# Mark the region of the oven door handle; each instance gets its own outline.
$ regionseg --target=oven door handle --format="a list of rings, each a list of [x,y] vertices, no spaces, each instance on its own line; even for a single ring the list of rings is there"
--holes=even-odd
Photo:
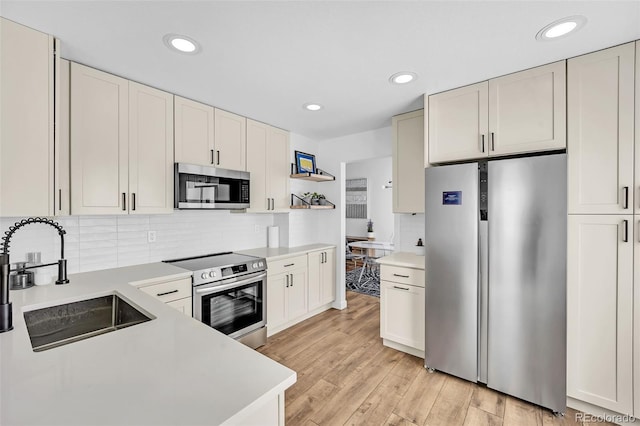
[[[266,272],[240,281],[236,281],[228,284],[215,286],[206,286],[206,288],[195,288],[195,293],[199,295],[203,295],[215,293],[254,282],[256,281],[263,280],[267,276]]]

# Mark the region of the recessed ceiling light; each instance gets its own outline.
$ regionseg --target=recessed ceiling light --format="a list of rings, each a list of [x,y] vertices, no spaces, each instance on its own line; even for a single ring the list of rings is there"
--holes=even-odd
[[[394,74],[389,78],[389,81],[393,84],[406,84],[410,82],[415,80],[417,78],[417,74],[413,72],[406,71],[402,71]]]
[[[201,49],[200,45],[196,41],[189,37],[183,35],[173,34],[168,34],[163,37],[164,43],[171,49],[177,51],[181,53],[192,54],[197,54]]]
[[[313,103],[307,103],[303,105],[303,108],[310,111],[317,111],[323,109],[323,106],[319,104]]]
[[[538,32],[535,38],[540,41],[544,41],[555,40],[564,37],[577,30],[586,24],[587,20],[584,16],[577,15],[564,18],[547,25]]]

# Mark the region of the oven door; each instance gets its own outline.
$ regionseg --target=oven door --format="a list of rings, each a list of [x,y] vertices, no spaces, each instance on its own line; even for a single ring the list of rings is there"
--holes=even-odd
[[[218,282],[214,284],[207,284],[194,287],[194,317],[213,328],[231,337],[236,338],[266,325],[266,271],[255,274],[251,274]]]

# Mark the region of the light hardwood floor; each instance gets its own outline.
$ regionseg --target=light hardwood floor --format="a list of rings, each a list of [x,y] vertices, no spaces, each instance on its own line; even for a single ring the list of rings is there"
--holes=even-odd
[[[271,337],[259,351],[297,372],[298,380],[286,393],[286,425],[405,425],[492,425],[516,426],[581,425],[575,419],[576,410],[568,409],[565,418],[556,418],[549,411],[472,383],[440,373],[427,373],[421,359],[383,346],[379,334],[379,298],[347,292],[348,308],[342,311],[329,310]]]

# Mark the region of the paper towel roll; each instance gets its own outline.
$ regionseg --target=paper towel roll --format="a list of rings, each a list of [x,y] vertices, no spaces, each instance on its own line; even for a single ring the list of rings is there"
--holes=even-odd
[[[268,227],[268,247],[271,248],[278,248],[279,246],[279,227],[277,226],[272,226]]]

